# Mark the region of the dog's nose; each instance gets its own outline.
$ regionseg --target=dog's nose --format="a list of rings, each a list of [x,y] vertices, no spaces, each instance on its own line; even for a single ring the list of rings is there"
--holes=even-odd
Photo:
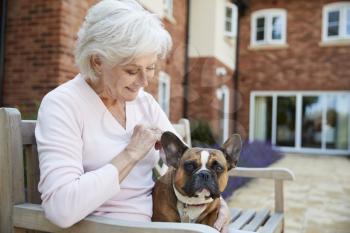
[[[209,181],[211,174],[207,171],[202,171],[198,173],[198,176],[204,181]]]

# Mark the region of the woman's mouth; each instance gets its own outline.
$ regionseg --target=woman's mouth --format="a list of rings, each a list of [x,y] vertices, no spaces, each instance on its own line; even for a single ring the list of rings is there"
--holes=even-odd
[[[138,88],[134,88],[126,87],[127,90],[134,93],[138,91]]]

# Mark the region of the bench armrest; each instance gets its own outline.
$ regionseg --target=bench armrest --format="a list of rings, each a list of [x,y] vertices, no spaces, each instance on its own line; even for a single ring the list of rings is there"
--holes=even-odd
[[[123,220],[119,220],[98,216],[89,216],[71,227],[64,229],[58,227],[45,218],[45,214],[41,206],[37,204],[24,203],[13,206],[13,223],[15,227],[50,232],[59,232],[63,233],[67,232],[75,232],[94,233],[98,232],[105,233],[126,232],[135,233],[161,233],[165,232],[170,233],[218,233],[218,231],[208,226],[200,224],[157,222],[135,222]]]
[[[294,173],[290,170],[286,168],[253,168],[237,167],[233,169],[229,172],[230,177],[231,176],[249,177],[254,178],[261,178],[279,180],[295,180],[295,178]]]

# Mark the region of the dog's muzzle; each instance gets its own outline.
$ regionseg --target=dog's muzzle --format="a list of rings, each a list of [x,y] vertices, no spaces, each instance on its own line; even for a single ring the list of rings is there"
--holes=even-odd
[[[216,198],[220,197],[220,193],[216,179],[213,174],[212,172],[205,170],[200,171],[200,172],[193,174],[192,179],[186,183],[184,188],[183,189],[187,194],[188,196],[192,197],[196,197],[198,193],[201,193],[204,189],[208,190],[209,194],[207,198],[213,197],[211,198]]]

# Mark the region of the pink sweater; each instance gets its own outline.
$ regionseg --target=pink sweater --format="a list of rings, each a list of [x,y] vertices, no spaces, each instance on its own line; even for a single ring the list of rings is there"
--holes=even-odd
[[[140,221],[150,221],[152,214],[152,197],[151,192],[154,185],[152,178],[152,169],[159,159],[159,152],[152,149],[148,155],[136,165],[122,183],[118,182],[118,170],[109,162],[125,148],[129,141],[135,125],[141,124],[166,130],[175,131],[165,114],[151,95],[143,91],[140,92],[136,100],[126,103],[126,130],[121,126],[107,109],[99,97],[79,74],[74,79],[63,84],[46,95],[43,100],[39,110],[37,127],[35,131],[38,147],[40,166],[40,182],[38,187],[41,194],[42,204],[47,218],[60,227],[69,227],[90,214],[106,216],[113,218]]]

